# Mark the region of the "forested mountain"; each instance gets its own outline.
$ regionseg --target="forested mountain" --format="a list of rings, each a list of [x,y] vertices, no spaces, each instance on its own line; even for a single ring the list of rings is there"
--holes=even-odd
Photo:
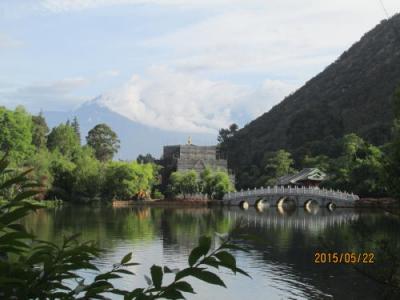
[[[224,146],[229,158],[230,166],[239,176],[243,173],[251,173],[251,168],[261,168],[263,158],[267,152],[285,149],[292,153],[298,163],[305,155],[318,155],[323,154],[334,157],[337,153],[335,147],[337,139],[341,138],[344,134],[355,133],[371,143],[381,145],[389,140],[393,120],[392,97],[396,88],[400,83],[400,14],[382,22],[364,36],[322,72],[310,80],[302,87],[266,113],[235,133]]]

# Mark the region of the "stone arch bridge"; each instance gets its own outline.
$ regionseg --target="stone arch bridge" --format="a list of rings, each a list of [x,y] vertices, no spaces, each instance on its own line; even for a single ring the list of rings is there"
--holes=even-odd
[[[313,187],[293,187],[276,186],[272,187],[262,188],[252,190],[242,191],[225,194],[222,202],[226,205],[240,206],[246,208],[249,206],[263,206],[265,205],[281,207],[292,206],[303,207],[307,208],[311,205],[316,205],[332,209],[336,207],[353,207],[356,200],[360,200],[358,196],[344,192],[317,188]]]

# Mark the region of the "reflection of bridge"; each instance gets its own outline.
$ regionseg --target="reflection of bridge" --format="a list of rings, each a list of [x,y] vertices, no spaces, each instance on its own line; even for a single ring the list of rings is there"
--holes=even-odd
[[[282,206],[303,206],[307,208],[311,205],[325,206],[331,208],[336,206],[341,207],[350,207],[354,206],[354,202],[360,198],[356,195],[344,192],[331,190],[321,189],[313,187],[290,187],[276,186],[274,187],[270,187],[231,193],[226,194],[223,199],[224,204],[229,205],[238,205],[246,208],[250,205],[259,206],[259,205]]]
[[[328,227],[340,225],[354,221],[358,219],[358,214],[351,210],[346,209],[344,210],[337,210],[334,212],[330,212],[325,209],[314,210],[313,213],[309,213],[303,210],[296,210],[288,214],[285,212],[270,208],[263,211],[257,211],[256,209],[242,210],[235,208],[230,208],[225,210],[224,209],[224,214],[229,220],[238,221],[240,220],[242,225],[249,227],[266,228],[284,228],[305,229],[315,231],[319,231]]]

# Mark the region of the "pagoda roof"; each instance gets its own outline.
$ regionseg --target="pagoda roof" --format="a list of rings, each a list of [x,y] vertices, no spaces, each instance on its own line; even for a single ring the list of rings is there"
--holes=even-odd
[[[327,174],[323,172],[317,168],[307,168],[303,169],[299,172],[294,174],[288,175],[283,176],[278,178],[277,183],[279,185],[285,185],[296,184],[297,182],[306,181],[304,180],[316,181],[321,182],[327,178]]]

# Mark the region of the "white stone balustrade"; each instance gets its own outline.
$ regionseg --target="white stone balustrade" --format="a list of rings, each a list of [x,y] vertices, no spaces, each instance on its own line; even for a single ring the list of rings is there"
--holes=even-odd
[[[313,187],[287,187],[279,186],[269,187],[262,187],[258,189],[244,191],[242,190],[239,192],[228,193],[224,196],[224,200],[233,200],[237,198],[242,198],[245,196],[260,196],[277,195],[275,194],[284,195],[307,195],[311,197],[314,196],[344,200],[352,201],[359,200],[359,197],[356,195],[340,191],[329,190],[325,189],[321,189]]]

